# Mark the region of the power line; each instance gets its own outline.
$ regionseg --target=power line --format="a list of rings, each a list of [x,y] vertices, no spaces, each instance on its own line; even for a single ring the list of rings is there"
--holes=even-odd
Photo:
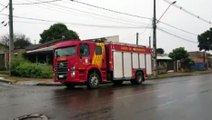
[[[76,26],[91,27],[103,28],[107,28],[122,29],[137,29],[146,28],[142,26],[135,27],[125,26],[116,26],[106,25],[102,25],[88,24],[78,23],[74,23],[64,22],[65,24],[76,25]],[[47,24],[34,22],[22,21],[13,21],[19,23],[34,24],[42,24],[46,25]],[[51,21],[44,21],[46,22],[55,23],[56,21],[55,22]],[[42,22],[44,22],[43,20]]]
[[[63,22],[67,24],[82,26],[91,27],[107,28],[113,28],[124,29],[122,28],[136,29],[147,28],[144,26],[135,26],[137,27],[129,26],[118,26],[104,25],[87,24],[81,23],[77,23]],[[26,17],[18,16],[14,16],[12,17],[23,19],[36,21],[47,22],[52,23],[56,23],[60,21],[57,21],[49,20],[34,18]],[[7,16],[7,14],[0,13],[0,15]],[[26,23],[28,22],[22,21],[18,21],[23,23],[25,22]]]
[[[109,16],[107,16],[100,14],[90,12],[81,10],[78,9],[65,6],[52,3],[49,3],[49,5],[43,5],[45,6],[49,6],[50,5],[55,7],[59,7],[58,10],[60,7],[60,10],[64,10],[67,11],[67,9],[72,10],[78,12],[80,12],[86,14],[84,13],[88,14],[100,17],[103,17],[109,19],[114,19],[112,20],[108,20],[110,21],[118,23],[131,25],[135,25],[134,22],[125,20],[123,19],[113,17]],[[37,0],[35,1],[39,1],[41,0]]]
[[[212,25],[212,22],[208,20],[206,20],[206,19],[195,14],[185,9],[181,6],[179,6],[175,4],[176,5],[172,5],[175,7],[179,9],[192,16],[202,21],[211,25]],[[173,3],[167,0],[162,0],[170,4],[171,3]]]
[[[12,3],[15,5],[29,5],[42,4],[56,2],[61,1],[63,0],[49,0],[51,1],[46,1],[34,2],[20,3]]]
[[[0,9],[0,13],[1,12],[7,8],[8,6],[7,4],[4,8]]]
[[[199,35],[198,34],[191,32],[185,30],[174,26],[170,24],[160,21],[160,23],[161,23],[172,28],[176,29],[185,33],[190,34],[195,36]]]
[[[41,19],[35,18],[26,17],[18,16],[14,16],[12,17],[18,18],[30,20],[33,20],[47,22],[59,22],[57,21],[53,21]],[[1,13],[0,14],[0,15],[7,16],[9,15]]]
[[[132,24],[135,22],[125,20],[123,19],[113,17],[107,16],[100,14],[93,13],[85,11],[80,10],[78,9],[72,8],[65,6],[63,6],[56,4],[51,3],[54,1],[55,2],[56,1],[60,1],[62,0],[57,0],[47,1],[43,2],[45,1],[35,0],[39,2],[30,2],[26,3],[26,4],[30,5],[28,4],[32,5],[33,4],[44,3],[48,3],[54,6],[59,7],[62,9],[64,9],[64,8],[72,10],[83,13],[90,14],[97,16],[103,17],[111,19],[113,19],[112,23],[113,22],[117,22],[115,23],[119,22],[118,23],[126,24],[126,23],[127,22],[129,22],[127,24],[133,25],[134,25],[136,24]],[[19,3],[17,4],[24,5],[25,3]],[[122,22],[120,22],[120,20],[125,22],[125,23]],[[114,21],[115,19],[116,21]],[[119,21],[117,21],[118,19]]]
[[[143,23],[141,24],[146,24],[148,23],[141,22],[137,22],[129,20],[128,21],[125,17],[124,19],[112,17],[110,16],[106,16],[101,14],[97,14],[95,12],[94,15],[98,15],[99,17],[99,15],[103,17],[110,18],[123,21],[137,24]],[[85,5],[81,5],[76,3],[77,4],[74,4],[74,6],[79,6],[80,8],[84,8],[88,10],[92,10],[91,9],[88,5],[87,8]],[[71,2],[65,1],[60,1],[66,4],[68,4],[73,5],[73,4],[69,3]],[[93,14],[93,13],[89,12],[92,14]],[[95,8],[94,7],[94,9],[95,9]]]
[[[197,44],[197,42],[187,39],[183,37],[177,35],[169,32],[160,28],[157,29],[162,32],[170,35],[185,41],[192,43]]]
[[[54,6],[60,7],[62,11],[62,8],[64,8],[80,12],[84,13],[91,14],[98,16],[109,18],[118,20],[122,20],[123,19],[119,19],[112,17],[106,16],[94,13],[90,13],[90,12],[83,11],[76,9],[65,6],[63,6],[51,3],[54,1],[54,2],[57,1],[62,1],[60,0],[44,1],[36,0],[39,2],[30,2],[31,4],[36,3],[34,4],[39,3],[45,2]],[[116,11],[100,7],[92,5],[85,3],[84,3],[77,1],[73,1],[79,3],[80,3],[84,5],[88,5],[88,6],[102,9],[112,12],[120,13],[122,14],[123,12]],[[167,23],[164,22],[160,22],[163,24],[176,29],[184,32],[190,34],[197,36],[197,34],[181,29]],[[145,30],[146,32],[146,29],[150,28],[149,25],[147,25]],[[134,15],[140,18],[141,16]],[[127,13],[126,13],[127,15],[129,14]],[[128,22],[130,21],[125,21]],[[148,19],[150,19],[149,17]]]
[[[2,4],[0,3],[1,6],[6,7],[7,5]]]
[[[81,4],[92,7],[104,10],[116,13],[124,15],[129,15],[127,16],[142,18],[146,19],[150,19],[153,20],[150,18],[140,16],[127,13],[122,12],[109,9],[101,7],[86,3],[76,0],[71,0],[71,1]],[[178,28],[174,26],[167,23],[161,21],[161,23],[168,26],[176,29],[184,32],[190,34],[197,36],[197,34],[184,30],[180,28]],[[171,1],[170,3],[172,3]]]
[[[70,0],[70,1],[74,2],[88,6],[95,8],[100,9],[111,12],[124,15],[134,17],[145,19],[152,20],[152,18],[145,17],[132,14],[123,12],[117,11],[110,9],[98,6],[86,3],[76,0]]]
[[[145,28],[143,31],[144,32],[138,33],[141,34],[145,33],[148,28],[149,30],[149,26],[151,26],[151,24],[150,22]],[[151,27],[151,28],[152,28],[153,27]]]

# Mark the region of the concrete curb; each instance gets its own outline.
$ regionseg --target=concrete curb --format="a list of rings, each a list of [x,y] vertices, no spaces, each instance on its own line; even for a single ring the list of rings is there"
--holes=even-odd
[[[0,78],[0,82],[3,83],[9,84],[13,84],[13,82],[7,80],[1,79]]]
[[[47,83],[39,83],[34,86],[64,86],[62,84],[58,83],[59,84]]]
[[[34,86],[64,86],[62,84],[58,83],[42,83],[28,84],[19,84],[18,82],[16,83],[17,82],[12,82],[4,79],[0,79],[0,82],[3,83],[17,85],[21,85]]]
[[[180,77],[191,76],[195,76],[207,74],[211,74],[212,72],[212,71],[208,71],[210,72],[200,73],[186,73],[178,75],[162,76],[161,76],[154,78],[148,78],[147,80],[161,79],[171,78]]]

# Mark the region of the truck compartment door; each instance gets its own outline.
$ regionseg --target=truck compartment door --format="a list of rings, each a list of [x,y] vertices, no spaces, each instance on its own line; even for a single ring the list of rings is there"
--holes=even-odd
[[[152,73],[152,59],[151,54],[146,54],[146,65],[147,71],[147,75],[151,75]]]
[[[138,59],[139,54],[137,53],[133,53],[133,67],[134,69],[138,69],[139,67],[139,57]]]
[[[114,59],[113,57],[114,71],[114,79],[118,79],[123,78],[123,65],[122,52],[120,52],[114,51],[113,54]]]
[[[126,52],[124,53],[123,54],[124,68],[124,77],[127,78],[131,78],[132,76],[132,64],[131,53]]]
[[[145,54],[141,54],[143,53],[139,54],[139,60],[140,64],[139,65],[141,66],[138,66],[142,69],[145,69],[146,67],[146,65]]]
[[[114,68],[114,79],[130,78],[132,77],[132,64],[131,53],[124,52],[124,53],[116,51],[113,52],[114,60],[113,58]]]

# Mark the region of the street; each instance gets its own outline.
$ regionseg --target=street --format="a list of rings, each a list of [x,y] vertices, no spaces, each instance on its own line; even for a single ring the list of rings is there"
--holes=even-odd
[[[72,90],[68,90],[61,86],[54,87],[38,86],[25,86],[11,85],[0,83],[0,120],[11,120],[17,117],[33,113],[45,114],[51,120],[127,120],[212,120],[212,74],[205,75],[193,76],[154,80],[145,81],[144,84],[139,86],[134,86],[125,82],[123,86],[115,87],[110,84],[106,85],[102,85],[99,89],[89,90],[85,87],[78,87]]]

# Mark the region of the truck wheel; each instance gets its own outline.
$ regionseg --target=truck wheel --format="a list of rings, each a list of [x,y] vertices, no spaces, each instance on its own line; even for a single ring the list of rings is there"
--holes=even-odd
[[[133,80],[131,80],[131,83],[137,85],[142,83],[143,81],[143,73],[140,71],[139,70],[136,74],[136,78]]]
[[[121,85],[123,82],[123,80],[113,80],[113,84],[116,85]]]
[[[88,79],[87,86],[88,88],[93,89],[97,88],[99,86],[100,78],[98,74],[94,72],[95,73],[92,73],[90,74]]]

